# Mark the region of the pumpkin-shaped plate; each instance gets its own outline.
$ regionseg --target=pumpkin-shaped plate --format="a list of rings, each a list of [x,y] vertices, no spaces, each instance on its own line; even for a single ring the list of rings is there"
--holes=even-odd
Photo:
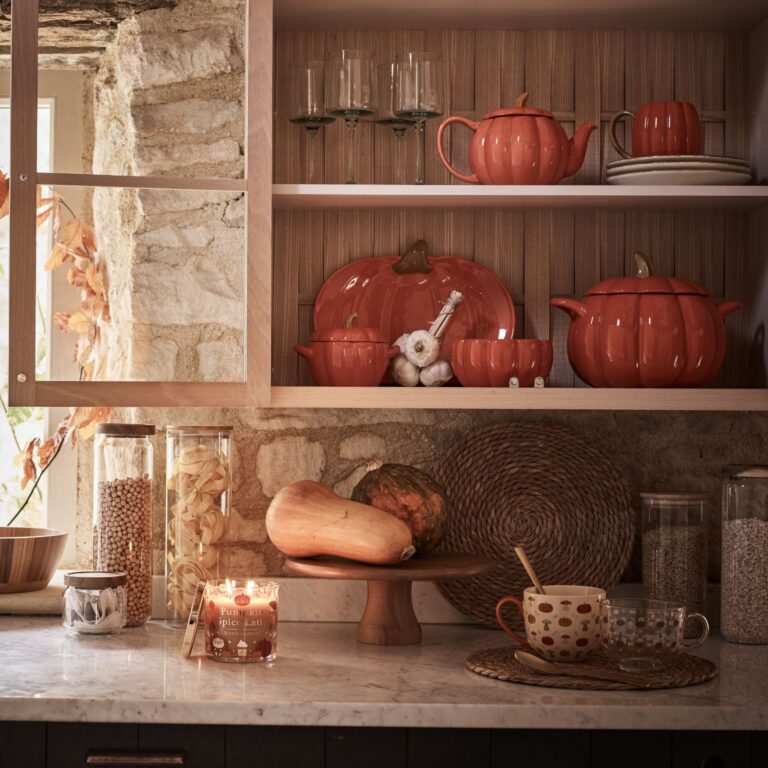
[[[321,287],[314,305],[314,325],[316,330],[339,327],[350,314],[357,313],[359,325],[379,329],[390,343],[405,333],[428,329],[453,290],[461,291],[463,298],[448,325],[441,347],[441,354],[449,359],[454,340],[467,338],[482,339],[508,339],[513,337],[515,324],[514,304],[508,290],[494,273],[479,264],[458,257],[427,257],[427,243],[419,240],[403,258],[392,256],[357,260],[336,271]]]

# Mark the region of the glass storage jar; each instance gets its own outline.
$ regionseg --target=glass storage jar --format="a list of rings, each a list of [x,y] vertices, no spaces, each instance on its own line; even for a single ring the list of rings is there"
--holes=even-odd
[[[120,632],[126,623],[127,617],[126,583],[128,575],[124,572],[91,572],[68,572],[64,578],[65,589],[64,594],[63,625],[82,634],[111,634]]]
[[[728,466],[723,469],[725,475],[722,510],[721,589],[721,630],[724,637],[731,642],[758,644],[768,643],[768,466]]]
[[[685,607],[689,613],[703,613],[706,593],[707,557],[707,543],[705,513],[706,496],[700,494],[678,493],[642,493],[642,556],[644,597],[648,599],[669,601]]]
[[[151,521],[153,450],[150,438],[155,432],[155,426],[146,425],[105,423],[97,426],[94,453],[94,554],[95,568],[100,571],[124,571],[127,575],[127,626],[137,626],[147,622],[151,612]]]
[[[166,553],[167,619],[187,619],[197,584],[201,580],[216,580],[226,576],[222,546],[226,540],[231,507],[231,482],[230,459],[232,426],[168,426],[167,431],[166,497]]]

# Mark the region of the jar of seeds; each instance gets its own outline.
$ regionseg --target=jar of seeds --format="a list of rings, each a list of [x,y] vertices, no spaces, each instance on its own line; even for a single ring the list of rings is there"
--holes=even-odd
[[[123,571],[127,574],[126,589],[126,626],[137,626],[147,622],[151,612],[151,519],[153,450],[150,438],[155,432],[155,426],[106,423],[97,426],[94,453],[94,553],[95,568],[100,571]]]
[[[721,594],[721,630],[724,637],[731,642],[755,644],[768,644],[768,466],[730,466],[722,468],[725,476],[722,507]]]
[[[688,613],[703,613],[706,593],[706,552],[707,542],[705,516],[705,496],[700,494],[674,493],[642,493],[642,557],[644,598],[671,601],[687,608]]]

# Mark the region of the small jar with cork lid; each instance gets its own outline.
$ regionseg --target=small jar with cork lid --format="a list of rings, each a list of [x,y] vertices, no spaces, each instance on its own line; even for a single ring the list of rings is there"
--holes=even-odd
[[[126,572],[126,626],[143,625],[151,616],[151,525],[153,448],[150,438],[156,433],[153,425],[105,423],[97,426],[94,453],[94,554],[95,568],[99,571]]]

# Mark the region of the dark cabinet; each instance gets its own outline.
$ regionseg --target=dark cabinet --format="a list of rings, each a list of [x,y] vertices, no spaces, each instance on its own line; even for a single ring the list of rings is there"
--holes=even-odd
[[[496,730],[491,732],[491,768],[542,768],[567,766],[569,768],[590,768],[590,732],[585,730]]]
[[[226,730],[224,726],[140,725],[138,733],[138,750],[143,754],[162,753],[177,753],[184,755],[184,768],[226,768]]]
[[[491,740],[490,731],[486,729],[411,729],[408,734],[408,766],[417,766],[421,768],[474,768],[478,766],[490,766],[491,754]]]
[[[327,728],[326,733],[326,768],[407,768],[407,730],[398,728],[387,729],[381,728]]]
[[[326,733],[324,728],[310,727],[264,726],[241,726],[226,728],[226,768],[269,768],[273,765],[277,768],[325,768]]]
[[[750,733],[690,732],[677,732],[672,735],[672,765],[676,768],[750,768]],[[761,765],[768,766],[768,760]]]
[[[9,723],[0,725],[0,766],[6,766],[14,768],[45,768],[46,745],[45,740],[46,724],[36,723]]]
[[[85,768],[88,754],[92,752],[103,753],[119,750],[136,750],[138,746],[138,726],[121,724],[49,723],[47,727],[46,752],[46,768]]]
[[[0,768],[86,768],[88,757],[101,757],[105,766],[110,754],[176,757],[185,768],[531,768],[739,768],[768,768],[768,732],[699,732],[473,729],[169,725],[160,724],[0,723]]]

